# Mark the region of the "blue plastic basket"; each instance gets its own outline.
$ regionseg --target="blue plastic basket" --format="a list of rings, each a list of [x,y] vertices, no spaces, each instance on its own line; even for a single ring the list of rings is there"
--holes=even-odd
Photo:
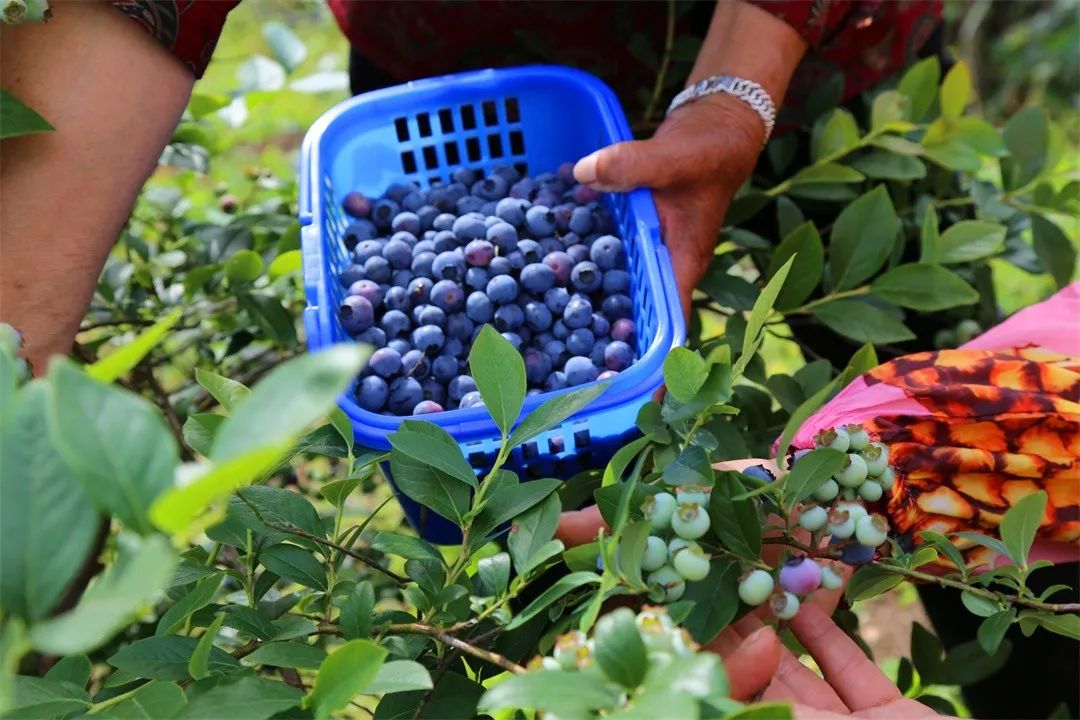
[[[552,170],[616,141],[631,139],[629,127],[614,93],[596,77],[574,69],[551,66],[478,71],[412,82],[354,97],[330,109],[308,130],[301,153],[299,217],[301,225],[304,280],[308,305],[304,313],[308,347],[313,351],[351,340],[341,326],[336,313],[345,292],[338,277],[349,261],[340,237],[348,222],[340,208],[340,196],[355,189],[375,197],[393,182],[409,179],[422,186],[449,181],[450,172],[461,166],[490,170],[494,165],[511,164],[529,175]],[[650,191],[603,196],[625,240],[640,358],[634,365],[615,376],[606,392],[579,414],[515,450],[508,466],[526,477],[567,476],[579,470],[603,465],[635,432],[636,413],[662,383],[662,363],[671,348],[684,342],[685,331],[670,259],[660,240],[659,223]],[[501,434],[483,408],[472,408],[423,416],[453,435],[472,465],[481,470],[493,460]],[[352,422],[357,442],[370,448],[389,449],[387,436],[398,428],[402,418],[373,413],[358,407],[351,389],[338,402]],[[423,537],[435,542],[457,542],[459,528],[398,493],[407,516]],[[564,390],[526,398],[523,416],[555,394]]]

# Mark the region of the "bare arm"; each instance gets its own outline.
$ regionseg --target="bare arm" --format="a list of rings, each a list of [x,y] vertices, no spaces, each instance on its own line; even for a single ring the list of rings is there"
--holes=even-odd
[[[103,2],[54,2],[54,15],[47,23],[5,27],[0,32],[0,84],[43,115],[57,131],[3,140],[0,152],[0,318],[23,332],[27,357],[38,373],[44,372],[48,356],[68,353],[104,262],[140,190],[177,123],[190,95],[194,76],[137,25]]]

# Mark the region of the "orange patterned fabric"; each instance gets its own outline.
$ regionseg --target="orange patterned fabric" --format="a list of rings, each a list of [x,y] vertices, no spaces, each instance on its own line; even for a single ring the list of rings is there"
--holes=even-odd
[[[948,534],[967,529],[995,536],[1002,516],[1019,498],[1042,489],[1048,493],[1048,506],[1037,536],[1044,540],[1080,542],[1080,359],[1035,348],[1003,351],[947,350],[909,355],[881,365],[863,377],[868,386],[883,383],[899,389],[929,412],[925,415],[907,415],[873,418],[864,423],[870,434],[890,447],[890,462],[897,476],[886,509],[896,530],[914,539],[919,531],[930,530]],[[992,561],[989,551],[957,537],[957,545],[973,565]]]

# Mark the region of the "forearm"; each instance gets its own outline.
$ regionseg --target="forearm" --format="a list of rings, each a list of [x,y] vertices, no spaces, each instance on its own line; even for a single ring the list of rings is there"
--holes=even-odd
[[[92,294],[102,265],[129,213],[132,205],[185,108],[194,77],[137,26],[107,4],[84,2],[55,3],[53,16],[47,23],[5,27],[0,38],[0,85],[38,111],[57,129],[53,132],[4,140],[0,149],[0,318],[23,332],[28,358],[40,374],[49,355],[67,353]]]

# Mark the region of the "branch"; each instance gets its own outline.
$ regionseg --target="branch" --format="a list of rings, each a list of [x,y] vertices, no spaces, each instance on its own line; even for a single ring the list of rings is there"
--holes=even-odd
[[[666,30],[664,51],[661,57],[653,92],[650,97],[649,102],[644,112],[643,121],[648,122],[652,117],[664,88],[665,81],[672,54],[676,21],[674,0],[668,0]]]
[[[511,673],[521,674],[527,671],[524,667],[507,659],[503,656],[476,646],[449,634],[443,630],[421,623],[406,623],[404,624],[392,624],[384,627],[385,632],[395,634],[415,634],[429,636],[450,647],[495,665]]]
[[[292,534],[332,548],[382,573],[393,580],[399,587],[408,584],[408,579],[380,565],[377,561],[362,554],[358,553],[335,542],[308,532],[290,524],[275,523],[264,518],[259,510],[245,497],[241,491],[237,491],[236,495],[252,510],[258,520],[272,529]]]

